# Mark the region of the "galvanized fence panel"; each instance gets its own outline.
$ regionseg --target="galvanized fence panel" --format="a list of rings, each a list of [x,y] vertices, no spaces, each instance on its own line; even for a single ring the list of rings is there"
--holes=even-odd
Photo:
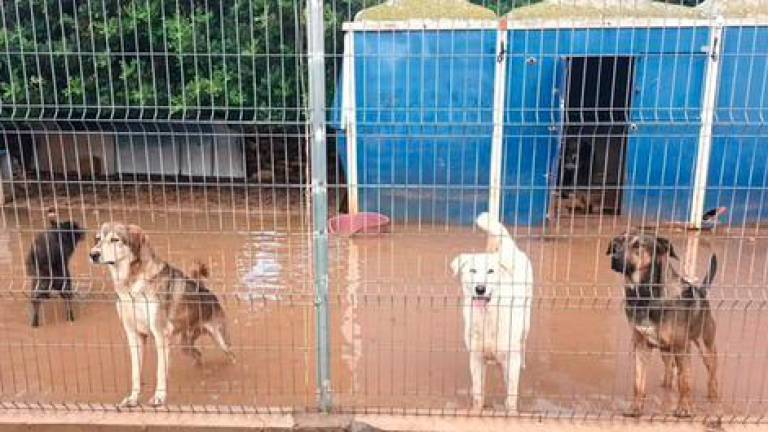
[[[31,0],[0,3],[0,120],[4,151],[0,152],[3,229],[0,234],[0,401],[4,406],[112,410],[132,387],[129,342],[114,306],[117,297],[110,271],[89,262],[100,224],[118,221],[140,226],[156,256],[191,275],[202,261],[210,272],[205,284],[222,303],[237,363],[229,364],[212,339],[200,338],[203,365],[195,365],[193,320],[182,320],[169,349],[168,400],[164,410],[230,412],[363,412],[476,416],[621,417],[630,409],[635,379],[633,331],[647,331],[645,343],[667,349],[669,327],[657,332],[652,324],[689,325],[677,337],[693,342],[703,326],[690,312],[704,301],[671,304],[657,292],[639,308],[626,310],[629,282],[612,267],[613,238],[634,227],[668,239],[675,249],[666,295],[702,296],[684,283],[700,283],[714,252],[719,273],[707,294],[716,327],[717,354],[683,350],[672,388],[659,388],[664,372],[658,348],[650,357],[644,412],[647,419],[676,419],[677,393],[690,373],[693,415],[733,421],[763,421],[766,410],[766,346],[760,337],[767,304],[763,197],[766,189],[764,128],[768,22],[752,2],[705,1],[701,6],[651,2],[432,2],[289,1]],[[463,254],[485,252],[508,242],[497,230],[488,235],[472,225],[483,211],[502,222],[534,270],[530,285],[510,282],[524,271],[481,258],[454,261]],[[72,232],[49,233],[51,222],[76,221],[84,233],[64,273],[62,252],[45,242],[36,261],[28,257],[35,237],[47,233],[64,242]],[[41,302],[39,326],[30,327],[34,280],[71,287],[74,322],[57,294]],[[145,346],[140,409],[151,410],[157,363],[153,342]],[[710,402],[703,360],[717,359],[718,400]],[[133,295],[130,310],[143,312],[174,297]],[[212,305],[192,295],[177,305],[192,315]],[[384,214],[389,222],[353,236],[338,232],[381,222]],[[647,310],[650,321],[627,323]],[[482,390],[485,406],[475,406]]]
[[[293,411],[316,409],[315,298],[312,282],[309,192],[306,30],[304,3],[237,0],[218,2],[136,0],[42,1],[3,2],[0,6],[0,70],[3,170],[3,307],[1,399],[8,406],[56,406],[111,409],[131,390],[131,368],[128,343],[115,309],[115,288],[107,269],[89,264],[89,252],[102,222],[120,222],[140,225],[158,257],[190,274],[199,260],[210,269],[206,285],[223,305],[237,362],[229,366],[211,339],[200,337],[203,365],[196,367],[187,334],[176,335],[171,347],[167,403],[174,409]],[[42,304],[39,328],[30,327],[30,289],[36,275],[57,285],[66,275],[49,272],[63,257],[51,244],[43,254],[51,263],[25,264],[34,237],[49,229],[49,210],[59,222],[76,221],[86,232],[69,262],[74,295],[74,321],[69,322],[57,295]],[[155,384],[156,353],[151,342],[144,349],[142,407],[146,409]],[[137,293],[134,308],[139,311],[149,307]],[[204,308],[195,302],[181,302],[183,307]]]

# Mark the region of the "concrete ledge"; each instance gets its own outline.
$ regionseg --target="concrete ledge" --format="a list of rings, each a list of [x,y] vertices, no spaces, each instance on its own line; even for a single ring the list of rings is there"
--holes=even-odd
[[[611,420],[568,420],[521,418],[477,418],[426,416],[288,414],[202,414],[147,412],[94,412],[76,411],[20,410],[0,410],[0,431],[52,432],[57,431],[75,432],[86,431],[223,431],[237,429],[245,429],[261,431],[289,431],[367,432],[386,431],[419,432],[506,432],[513,430],[551,432],[648,432],[661,430],[676,432],[698,432],[710,430],[719,430],[747,432],[768,430],[768,424],[737,424],[720,426],[707,426],[700,422],[656,422],[628,420],[619,418]]]
[[[158,412],[72,411],[68,412],[41,410],[25,410],[6,410],[0,412],[0,430],[22,430],[29,431],[56,430],[77,431],[93,431],[99,427],[105,430],[130,430],[155,431],[168,430],[176,428],[186,430],[219,430],[245,428],[268,431],[290,430],[294,425],[293,416],[288,414],[209,414],[167,413]]]

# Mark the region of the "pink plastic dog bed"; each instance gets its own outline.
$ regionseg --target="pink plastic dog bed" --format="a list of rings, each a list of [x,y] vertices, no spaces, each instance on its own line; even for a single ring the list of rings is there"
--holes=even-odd
[[[357,234],[366,234],[387,232],[389,228],[390,220],[387,216],[376,213],[359,213],[355,214],[347,214],[334,217],[330,219],[328,229],[331,234],[346,236]]]

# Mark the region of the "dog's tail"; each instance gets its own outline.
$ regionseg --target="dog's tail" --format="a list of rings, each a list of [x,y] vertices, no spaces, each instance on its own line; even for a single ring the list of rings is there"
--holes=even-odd
[[[709,289],[717,273],[717,259],[715,254],[712,254],[709,261],[709,267],[706,273],[698,290],[699,294],[704,298],[706,298]]]
[[[508,271],[513,272],[520,252],[514,240],[508,231],[500,221],[491,218],[487,211],[477,216],[476,223],[479,228],[488,233],[488,243],[487,245],[489,252],[498,252],[501,260],[501,263]]]
[[[510,237],[509,233],[502,223],[497,220],[491,218],[488,212],[484,212],[477,217],[476,223],[481,229],[485,231],[491,236],[499,238],[500,237]]]
[[[197,280],[209,277],[209,270],[208,266],[201,262],[196,260],[192,269],[190,273],[191,278]]]

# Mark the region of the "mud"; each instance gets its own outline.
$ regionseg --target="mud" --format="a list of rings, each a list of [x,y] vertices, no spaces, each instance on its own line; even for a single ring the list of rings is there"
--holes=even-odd
[[[203,404],[314,408],[316,403],[315,366],[315,314],[308,229],[303,212],[266,207],[254,213],[183,212],[172,208],[114,205],[105,209],[76,207],[73,215],[91,230],[108,218],[136,221],[146,229],[159,255],[183,268],[200,258],[211,266],[210,285],[225,304],[239,363],[229,366],[207,339],[203,348],[206,364],[199,369],[176,349],[172,353],[169,401],[174,404]],[[330,239],[331,338],[334,403],[337,409],[395,412],[420,409],[449,413],[469,407],[469,367],[462,337],[459,289],[447,266],[456,253],[483,249],[486,240],[472,229],[425,224],[421,226],[394,226],[390,235]],[[533,260],[536,277],[532,322],[520,392],[521,411],[552,414],[589,413],[621,414],[631,396],[632,364],[629,329],[623,316],[621,280],[610,271],[605,253],[609,238],[627,226],[626,220],[598,219],[561,221],[559,228],[513,230],[520,246]],[[42,328],[29,328],[23,257],[32,235],[44,226],[44,211],[6,208],[0,242],[0,395],[2,401],[115,403],[127,392],[130,369],[124,337],[115,312],[111,288],[105,272],[88,264],[86,251],[92,232],[75,254],[72,264],[79,292],[76,322],[65,322],[60,301],[46,303]],[[680,231],[667,231],[682,257],[698,242],[698,256],[687,264],[693,274],[701,273],[710,248],[721,258],[720,275],[711,294],[717,322],[723,404],[718,408],[706,403],[704,367],[694,359],[696,412],[759,416],[766,412],[768,385],[768,341],[765,337],[768,265],[765,231],[732,229],[696,236]],[[649,413],[669,414],[675,397],[661,388],[661,361],[657,356],[649,376]],[[487,378],[490,407],[502,408],[501,372],[492,368]],[[154,353],[147,349],[143,398],[149,397],[154,382]]]

